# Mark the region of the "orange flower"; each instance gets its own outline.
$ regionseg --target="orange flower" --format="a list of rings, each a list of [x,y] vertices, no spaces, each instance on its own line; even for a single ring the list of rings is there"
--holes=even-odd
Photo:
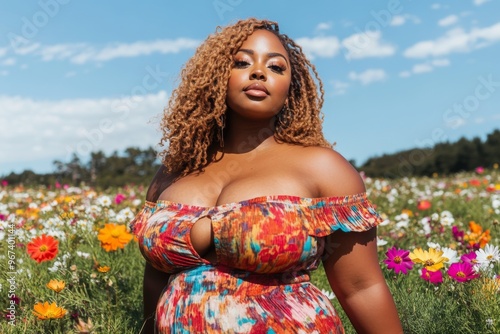
[[[64,289],[65,287],[65,282],[63,281],[53,279],[49,281],[46,286],[50,289],[58,293]]]
[[[469,242],[469,245],[473,246],[477,244],[478,244],[480,248],[484,248],[486,244],[490,241],[491,237],[490,234],[490,230],[483,231],[483,228],[478,224],[473,221],[469,221],[469,226],[470,232],[464,236],[464,240]]]
[[[431,208],[431,202],[426,200],[422,200],[421,202],[420,200],[417,206],[417,209],[420,210],[426,210]]]
[[[111,268],[108,266],[100,266],[96,269],[100,272],[103,273],[107,273]]]
[[[54,319],[58,319],[63,317],[67,312],[68,311],[61,307],[58,307],[56,303],[54,302],[50,304],[47,302],[42,303],[36,303],[34,306],[34,310],[33,312],[36,317],[41,320]]]
[[[55,258],[58,252],[58,241],[54,237],[43,234],[44,235],[34,238],[31,242],[27,244],[27,250],[30,257],[39,263],[51,260]]]
[[[105,224],[105,227],[99,230],[98,238],[101,242],[101,246],[108,252],[117,250],[119,248],[123,249],[132,239],[133,235],[126,231],[126,225],[109,224]]]

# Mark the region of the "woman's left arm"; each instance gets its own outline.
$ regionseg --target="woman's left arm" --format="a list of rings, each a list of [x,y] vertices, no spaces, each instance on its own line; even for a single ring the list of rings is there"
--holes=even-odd
[[[377,250],[376,239],[377,231],[375,227],[363,232],[348,232],[336,231],[328,237],[326,254],[330,254],[323,261],[324,268],[331,287],[349,318],[358,333],[382,333],[386,334],[403,333],[402,328],[395,304],[380,267]],[[319,195],[323,197],[352,195],[365,192],[364,183],[356,169],[338,153],[332,150],[322,149],[321,152],[315,151],[308,161],[311,162],[309,174],[317,176],[315,181]]]
[[[403,332],[394,301],[381,271],[377,255],[376,236],[376,227],[364,232],[344,232],[338,231],[329,236],[328,244],[332,254],[322,262],[331,287],[354,327],[357,333],[382,333],[387,334]]]

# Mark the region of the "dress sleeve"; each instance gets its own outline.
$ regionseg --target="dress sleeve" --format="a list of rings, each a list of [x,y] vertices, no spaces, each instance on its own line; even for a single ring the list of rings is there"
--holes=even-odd
[[[359,232],[366,231],[380,224],[383,220],[376,211],[372,203],[368,200],[365,191],[363,193],[341,197],[330,197],[320,198],[311,206],[313,218],[309,226],[309,234],[314,236],[321,237],[331,234],[337,230],[341,230],[345,232]]]

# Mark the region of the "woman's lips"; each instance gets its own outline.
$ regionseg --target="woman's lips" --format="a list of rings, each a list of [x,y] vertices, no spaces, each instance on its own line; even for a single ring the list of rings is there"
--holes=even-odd
[[[270,94],[269,93],[265,87],[261,84],[257,83],[255,83],[248,86],[244,89],[245,94],[246,94],[253,97],[265,97]]]

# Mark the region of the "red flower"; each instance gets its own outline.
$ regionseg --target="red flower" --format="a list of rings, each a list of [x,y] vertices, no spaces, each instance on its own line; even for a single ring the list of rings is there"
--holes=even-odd
[[[427,210],[431,208],[431,202],[427,200],[422,200],[418,202],[417,209],[422,211],[423,210]]]
[[[39,263],[51,260],[55,258],[58,252],[58,242],[54,237],[43,234],[44,235],[34,238],[31,242],[27,244],[27,250],[30,257]]]

